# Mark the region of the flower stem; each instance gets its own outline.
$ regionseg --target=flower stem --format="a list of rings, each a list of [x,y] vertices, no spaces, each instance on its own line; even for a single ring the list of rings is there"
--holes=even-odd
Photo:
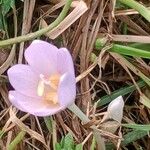
[[[91,120],[78,108],[80,107],[77,107],[77,104],[76,106],[74,102],[72,105],[67,108],[74,113],[75,115],[76,113],[76,117],[77,115],[80,119],[81,120],[85,123],[87,123]]]
[[[150,10],[141,4],[134,0],[119,0],[121,3],[126,5],[138,11],[144,18],[150,22]]]
[[[13,38],[1,41],[0,42],[0,47],[1,47],[17,43],[23,42],[34,39],[48,32],[54,28],[54,27],[58,26],[60,22],[64,19],[68,12],[71,4],[72,2],[72,0],[67,0],[65,5],[59,16],[58,16],[56,20],[47,27],[37,31],[33,33],[25,34],[27,35],[20,36]]]
[[[98,146],[98,150],[105,150],[105,145],[104,140],[101,136],[101,135],[98,130],[96,126],[94,125],[93,124],[90,128],[93,130],[93,134],[96,140]],[[78,106],[77,108],[77,104],[76,106],[74,102],[72,105],[67,108],[74,113],[75,115],[76,113],[76,116],[80,118],[84,123],[88,123],[90,120],[79,108]]]

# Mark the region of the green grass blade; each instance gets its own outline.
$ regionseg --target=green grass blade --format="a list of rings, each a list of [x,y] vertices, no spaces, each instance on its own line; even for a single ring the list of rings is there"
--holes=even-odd
[[[132,47],[120,45],[118,44],[113,44],[113,46],[110,51],[125,55],[137,57],[140,57],[150,59],[150,51],[147,51],[145,50]]]
[[[44,117],[44,121],[48,130],[50,131],[48,132],[52,132],[53,131],[52,126],[52,121],[51,117]]]
[[[121,3],[126,5],[138,11],[146,20],[150,22],[150,10],[138,2],[134,0],[119,0],[120,3],[121,1]]]
[[[124,146],[125,146],[131,143],[136,141],[137,140],[142,138],[148,134],[148,132],[147,131],[139,130],[134,130],[130,132],[128,132],[125,136],[124,134],[123,139],[124,139],[121,144]]]
[[[150,124],[146,125],[136,124],[123,124],[121,125],[127,128],[130,128],[138,130],[141,130],[149,132],[150,130]]]
[[[5,133],[4,131],[0,130],[0,140],[2,138]]]
[[[132,131],[127,133],[128,134],[123,135],[123,141],[121,143],[122,146],[127,146],[127,145],[132,143],[142,138],[147,135],[148,135],[148,132],[146,131],[140,130],[136,130],[136,129]],[[115,150],[116,148],[114,144],[112,143],[107,143],[106,148],[108,150]]]
[[[94,137],[93,137],[91,146],[91,150],[95,150],[96,146],[96,141]]]
[[[150,53],[148,46],[146,47],[148,48],[146,51],[144,47],[144,49],[137,48],[135,48],[139,46],[134,45],[136,44],[129,46],[125,46],[118,44],[112,44],[111,50],[110,48],[109,51],[111,52],[115,52],[119,54],[128,55],[126,56],[140,57],[150,59]],[[100,49],[105,45],[106,41],[106,39],[104,38],[98,38],[95,43],[95,48],[99,50]]]
[[[150,47],[150,44],[137,43],[133,43],[128,45],[131,47],[135,47],[133,48],[141,49],[149,51]]]
[[[15,150],[17,146],[23,139],[26,133],[25,131],[21,131],[16,137],[10,144],[8,147],[8,150]]]
[[[111,93],[111,95],[108,95],[104,96],[97,101],[97,107],[102,106],[109,103],[116,98],[121,95],[123,96],[132,92],[136,90],[136,88],[134,84],[133,85],[124,87]],[[147,84],[143,81],[138,81],[137,84],[139,87],[140,88],[145,86]]]

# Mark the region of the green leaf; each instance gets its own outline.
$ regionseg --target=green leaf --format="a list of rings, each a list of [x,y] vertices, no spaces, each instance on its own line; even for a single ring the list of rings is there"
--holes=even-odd
[[[118,1],[116,1],[116,3],[115,8],[118,9],[126,8],[127,7]]]
[[[64,143],[65,137],[62,137],[60,144],[62,148],[64,147]]]
[[[82,144],[78,144],[77,146],[76,144],[75,150],[83,150],[83,148]]]
[[[64,148],[68,149],[72,149],[74,147],[74,143],[73,136],[72,137],[71,133],[69,133],[65,136],[64,143]]]
[[[62,150],[61,147],[62,146],[58,143],[56,143],[55,148],[55,150]]]
[[[0,3],[0,30],[6,31],[5,32],[5,33],[8,39],[9,36],[8,33],[7,29],[8,30],[7,16],[6,15],[10,10],[12,8],[15,6],[15,0],[1,0]]]
[[[7,13],[8,13],[10,9],[14,7],[15,3],[15,1],[13,0],[2,0],[1,9],[2,7],[2,13],[4,17]]]
[[[113,143],[109,142],[107,143],[106,144],[106,150],[116,150],[116,147]]]
[[[83,149],[82,144],[79,144],[75,145],[74,142],[73,135],[72,137],[71,133],[68,133],[64,138],[63,136],[60,143],[56,143],[55,148],[55,150],[82,150]]]

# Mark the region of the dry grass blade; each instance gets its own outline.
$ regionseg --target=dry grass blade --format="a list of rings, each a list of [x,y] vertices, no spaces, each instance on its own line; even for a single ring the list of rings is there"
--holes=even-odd
[[[47,35],[50,39],[54,39],[56,38],[69,27],[80,17],[86,12],[88,8],[85,2],[81,0],[82,1],[80,1],[75,4],[76,6],[72,12],[56,27],[52,30],[50,32],[46,33],[46,37]],[[46,22],[42,19],[41,21],[41,25],[42,29],[43,27],[47,27],[48,26]]]
[[[36,139],[37,140],[41,142],[46,146],[44,147],[47,147],[44,137],[38,133],[32,130],[27,126],[19,119],[15,116],[17,115],[15,114],[13,109],[11,107],[10,112],[10,119],[14,124],[18,125],[18,127],[22,130],[27,132],[31,137]]]
[[[97,64],[98,63],[93,63],[89,68],[77,77],[76,78],[76,82],[78,82],[84,78],[94,69]]]
[[[16,45],[15,43],[12,47],[12,48],[8,57],[4,63],[0,66],[0,75],[4,73],[12,63],[13,59],[14,60],[16,53]],[[17,26],[18,28],[17,22],[17,18],[16,9],[14,6],[13,11],[13,13],[14,17],[13,15],[14,25],[14,34],[16,38],[17,35]]]
[[[22,31],[21,35],[23,35],[27,34],[30,30],[32,18],[35,5],[35,0],[29,0],[28,2],[28,0],[24,2],[24,6],[23,19],[22,27]],[[24,42],[20,43],[20,49],[19,54],[18,63],[22,63],[24,48]],[[30,14],[28,15],[25,14]]]
[[[124,64],[123,65],[126,69],[127,67],[137,75],[141,78],[150,86],[150,79],[145,75],[138,69],[128,61],[122,56],[118,54],[112,53],[111,51],[111,54],[116,60],[120,62],[120,64]],[[137,86],[137,89],[139,89],[139,93],[141,93],[139,88]],[[133,79],[134,83],[135,83],[135,82]]]
[[[135,32],[135,34],[143,35],[147,36],[150,34],[148,33],[140,26],[135,22],[128,16],[118,16],[118,17],[121,21],[126,23],[130,28],[131,26],[131,29],[130,30]]]
[[[116,16],[128,15],[139,14],[136,10],[132,9],[129,9],[125,10],[116,10],[114,14]],[[150,9],[150,7],[147,8]]]
[[[142,36],[128,35],[113,35],[115,34],[111,35],[112,40],[115,41],[126,42],[130,42],[145,43],[150,43],[150,36]]]

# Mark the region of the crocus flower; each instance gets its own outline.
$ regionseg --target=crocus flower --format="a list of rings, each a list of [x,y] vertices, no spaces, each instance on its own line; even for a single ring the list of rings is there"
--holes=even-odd
[[[13,105],[22,111],[38,116],[46,116],[55,114],[60,111],[64,109],[73,103],[75,99],[76,93],[76,86],[74,69],[73,62],[71,56],[69,52],[66,48],[61,48],[59,49],[53,45],[47,42],[39,40],[34,40],[31,44],[25,51],[25,58],[28,63],[27,65],[22,64],[18,64],[11,67],[8,71],[8,77],[10,82],[14,89],[15,90],[9,91],[9,99]]]
[[[120,96],[118,97],[111,102],[108,106],[107,110],[106,115],[105,114],[102,120],[104,121],[108,119],[112,119],[118,122],[118,123],[122,123],[121,122],[123,115],[124,101],[122,97],[123,96]]]
[[[120,96],[118,97],[111,102],[108,106],[108,109],[107,110],[109,118],[114,120],[120,123],[121,123],[123,116],[124,101],[122,97],[123,96]]]

